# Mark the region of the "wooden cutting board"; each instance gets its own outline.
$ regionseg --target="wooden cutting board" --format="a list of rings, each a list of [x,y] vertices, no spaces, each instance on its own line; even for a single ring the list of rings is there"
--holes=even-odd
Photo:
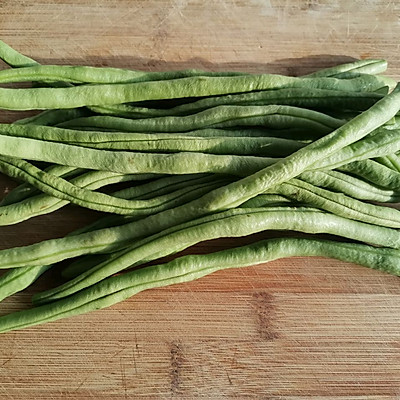
[[[144,292],[116,306],[86,315],[0,336],[0,399],[70,399],[247,398],[300,400],[304,398],[354,400],[400,399],[400,286],[398,278],[357,266],[328,259],[294,258],[239,270],[225,270],[192,283]],[[210,1],[189,0],[151,1],[5,0],[0,3],[0,38],[24,53],[46,64],[83,64],[161,70],[192,67],[212,70],[265,71],[296,75],[356,58],[386,58],[389,62],[388,75],[399,78],[400,3],[396,1],[290,1],[286,0]],[[0,247],[7,248],[61,236],[95,218],[96,213],[68,206],[59,212],[10,227],[0,227]],[[31,294],[56,282],[55,273],[26,291],[0,304],[1,314],[28,307]],[[204,243],[196,251],[209,251],[233,244],[231,240]],[[10,180],[0,177],[0,194],[14,185]],[[0,112],[1,122],[15,120],[20,114]],[[245,244],[248,238],[234,243]]]

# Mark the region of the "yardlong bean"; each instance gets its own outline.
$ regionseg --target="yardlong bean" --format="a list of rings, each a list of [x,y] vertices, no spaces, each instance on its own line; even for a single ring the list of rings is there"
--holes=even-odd
[[[1,251],[0,256],[5,266],[10,267],[35,265],[41,265],[84,254],[112,250],[125,241],[131,240],[135,237],[145,236],[191,219],[226,208],[232,208],[284,181],[291,179],[306,170],[308,166],[349,144],[360,139],[393,117],[400,107],[400,95],[397,89],[363,113],[334,132],[289,156],[283,160],[255,174],[228,185],[222,189],[216,189],[198,199],[184,205],[160,213],[156,216],[150,216],[139,221],[119,227],[97,231],[95,236],[92,232],[74,237],[47,241],[26,247]],[[59,251],[61,245],[63,250]]]
[[[372,107],[333,132],[293,153],[285,158],[262,170],[229,185],[222,190],[217,189],[204,196],[199,202],[198,207],[206,213],[228,208],[232,208],[280,183],[288,180],[300,174],[312,165],[326,158],[335,152],[361,139],[391,119],[400,110],[400,85],[395,90],[376,103]],[[198,211],[195,215],[199,215]]]
[[[10,314],[0,317],[0,332],[6,332],[85,313],[90,311],[107,307],[124,300],[143,290],[191,281],[222,269],[247,266],[259,264],[289,256],[318,256],[329,257],[386,271],[399,275],[399,251],[395,250],[351,243],[341,243],[315,239],[281,238],[262,241],[254,244],[205,255],[191,255],[178,258],[166,264],[147,267],[109,278],[68,298],[59,300],[49,304]]]
[[[195,187],[209,183],[211,188],[213,187],[212,182],[216,178],[213,176],[200,176],[174,176],[159,179],[137,187],[131,188],[113,193],[122,198],[138,199],[143,197],[148,198],[157,196],[179,190],[186,186],[188,190],[192,188],[191,192],[195,197],[199,192]],[[44,265],[46,266],[24,267],[16,269],[11,269],[0,277],[0,301],[13,294],[24,289],[32,283],[53,265]],[[129,222],[123,220],[122,216],[114,216],[105,217],[86,227],[73,231],[69,236],[92,231],[122,224]],[[94,265],[99,262],[99,257],[103,258],[109,256],[93,256],[96,261]],[[82,266],[71,265],[71,269],[75,271]],[[88,261],[84,260],[87,268]],[[131,216],[129,221],[134,220]],[[187,187],[188,183],[191,187]],[[91,264],[94,261],[90,260]]]
[[[7,157],[0,157],[0,170],[4,173],[15,178],[23,177],[27,181],[45,193],[57,198],[88,208],[95,210],[125,215],[147,215],[162,211],[167,208],[181,204],[188,201],[188,196],[187,189],[182,189],[172,197],[168,195],[162,196],[158,198],[147,200],[128,200],[112,196],[102,193],[94,192],[75,185],[61,178],[54,175],[48,174],[31,164],[23,160],[9,158]],[[213,186],[217,187],[230,181],[224,180],[216,182]],[[129,176],[121,175],[119,181],[129,180]],[[193,198],[193,194],[189,194],[189,199]],[[204,193],[204,188],[198,194]],[[206,191],[211,190],[207,186]]]
[[[266,230],[291,230],[308,233],[326,233],[381,246],[400,248],[400,234],[397,230],[364,223],[308,208],[279,207],[263,209],[235,209],[205,217],[166,230],[135,243],[132,247],[121,251],[120,255],[94,267],[75,278],[56,288],[35,295],[33,300],[35,304],[51,301],[67,296],[94,284],[105,278],[121,271],[145,259],[146,261],[155,254],[159,257],[175,253],[202,241],[224,237],[236,237],[245,236]]]
[[[400,150],[400,140],[399,138],[400,130],[388,129],[380,128],[376,133],[371,134],[359,141],[354,143],[351,145],[332,155],[321,162],[318,162],[316,168],[321,169],[327,168],[332,169],[340,167],[351,162],[389,155]]]
[[[246,106],[222,105],[185,116],[170,116],[139,119],[129,119],[110,116],[97,116],[74,119],[58,125],[60,127],[72,128],[77,127],[90,127],[98,129],[111,129],[123,132],[183,132],[206,128],[223,128],[235,126],[259,126],[282,129],[287,128],[300,128],[314,130],[319,133],[327,133],[342,125],[345,121],[328,116],[320,112],[291,106],[270,105],[264,106]]]
[[[47,214],[61,208],[70,202],[67,200],[63,200],[57,197],[41,193],[37,195],[28,197],[21,198],[17,201],[12,203],[7,202],[0,206],[0,226],[15,224],[39,215]],[[135,175],[124,175],[99,171],[92,171],[73,178],[70,181],[72,185],[92,190],[97,189],[115,183],[131,181],[135,181],[139,179],[144,179],[144,176],[138,177]]]
[[[0,203],[0,207],[16,203],[37,194],[39,192],[37,188],[27,183],[22,183],[10,192],[2,199]],[[86,170],[77,168],[60,165],[52,165],[44,170],[48,173],[65,178],[72,177],[81,173]]]
[[[31,58],[27,57],[28,56],[23,55],[4,42],[0,40],[0,58],[9,65],[15,68],[25,67],[29,67],[37,64],[37,62]]]
[[[40,113],[31,117],[25,118],[14,122],[14,124],[23,125],[33,125],[52,126],[74,119],[88,116],[92,114],[87,110],[83,108],[75,108],[73,109],[47,110]]]
[[[119,84],[83,85],[63,88],[36,88],[20,89],[0,88],[0,108],[12,110],[26,110],[62,108],[66,109],[87,106],[99,106],[151,100],[159,100],[209,96],[236,93],[240,93],[272,89],[294,87],[306,87],[310,89],[318,88],[334,90],[351,91],[375,91],[382,88],[382,82],[372,74],[345,80],[333,78],[298,78],[275,75],[261,74],[263,75],[251,75],[220,77],[206,77],[202,76],[158,81]]]
[[[315,170],[304,172],[298,176],[302,179],[302,180],[320,187],[324,187],[339,193],[343,193],[356,199],[387,203],[392,203],[400,201],[400,190],[389,190],[360,179],[354,176],[348,175],[339,171],[321,171]]]
[[[9,69],[0,71],[0,83],[31,82],[31,81],[42,82],[50,82],[59,81],[73,83],[89,83],[98,84],[127,83],[165,80],[199,76],[205,76],[220,77],[248,75],[241,72],[229,72],[225,71],[219,72],[214,72],[191,69],[178,71],[151,72],[117,68],[82,66],[58,65],[41,65],[32,61],[36,64],[16,69]]]
[[[322,69],[309,74],[305,75],[305,77],[315,78],[316,77],[327,77],[350,72],[353,73],[357,72],[367,74],[379,74],[386,71],[387,67],[387,61],[380,59],[367,59],[365,60],[358,60],[348,63],[342,64],[328,68]]]
[[[357,161],[344,165],[339,168],[342,171],[351,173],[359,176],[382,188],[398,191],[400,187],[400,173],[381,164],[375,161],[371,160],[365,160],[361,161]]]
[[[127,104],[112,105],[105,107],[92,107],[93,110],[101,114],[113,115],[126,118],[143,118],[167,116],[188,115],[221,105],[245,105],[262,106],[274,104],[285,105],[313,109],[355,110],[359,111],[364,110],[369,107],[383,96],[373,92],[346,92],[335,90],[315,89],[311,92],[308,88],[283,88],[285,89],[269,90],[239,94],[231,94],[220,96],[209,97],[170,108],[164,109],[158,109],[143,107]]]
[[[276,187],[276,191],[280,194],[286,197],[307,205],[325,210],[344,217],[372,224],[394,228],[400,228],[400,211],[389,207],[384,207],[366,203],[357,200],[340,193],[335,193],[328,190],[319,188],[313,185],[298,179],[293,179],[289,181],[281,184]]]
[[[215,154],[242,155],[284,156],[296,151],[305,145],[299,141],[272,137],[201,137],[164,133],[145,134],[141,133],[112,133],[79,131],[67,129],[28,126],[18,127],[7,125],[0,125],[0,134],[41,140],[99,149],[165,153],[172,152],[199,152]]]
[[[159,174],[175,174],[204,173],[208,172],[246,176],[276,162],[277,158],[231,155],[220,155],[184,152],[170,154],[148,153],[103,150],[93,149],[53,142],[48,142],[27,138],[0,135],[0,155],[17,158],[63,164],[63,165],[114,172],[124,174],[148,173]]]

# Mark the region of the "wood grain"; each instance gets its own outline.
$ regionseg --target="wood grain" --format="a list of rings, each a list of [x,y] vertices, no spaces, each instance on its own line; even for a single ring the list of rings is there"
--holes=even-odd
[[[192,283],[144,292],[116,306],[86,315],[0,336],[0,399],[135,399],[248,398],[298,400],[309,398],[320,400],[400,400],[400,286],[397,278],[357,266],[327,259],[293,258],[239,270],[226,270]],[[193,67],[214,70],[230,69],[257,72],[266,71],[296,75],[355,58],[386,58],[389,63],[388,75],[399,78],[400,3],[396,1],[251,0],[247,1],[222,0],[218,2],[193,0],[150,1],[4,0],[0,4],[0,38],[19,50],[43,63],[104,65],[152,70]],[[0,230],[0,248],[6,248],[61,236],[95,218],[96,213],[67,206],[57,213]],[[55,282],[57,273],[52,273],[30,289],[7,300],[1,305],[0,312],[5,313],[29,306],[31,294]],[[230,241],[212,241],[197,247],[197,252],[226,247]],[[19,113],[0,112],[1,122],[19,118]],[[0,194],[14,184],[1,176]]]

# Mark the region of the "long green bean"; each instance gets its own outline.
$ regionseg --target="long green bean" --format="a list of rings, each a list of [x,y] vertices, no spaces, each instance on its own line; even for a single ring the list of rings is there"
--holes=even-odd
[[[77,186],[70,182],[54,175],[48,174],[31,164],[23,160],[16,159],[5,157],[0,157],[0,170],[10,176],[17,178],[22,178],[49,195],[83,207],[95,210],[125,215],[147,215],[161,211],[167,208],[181,204],[188,201],[188,196],[187,189],[182,189],[172,197],[168,195],[153,199],[145,200],[128,200],[93,191]],[[121,175],[118,181],[129,180],[125,175]],[[217,182],[221,185],[227,182],[227,179]],[[193,196],[191,193],[189,199]]]
[[[309,78],[335,76],[339,74],[350,72],[355,73],[355,72],[368,74],[379,74],[386,71],[387,67],[387,63],[385,60],[377,59],[367,59],[363,60],[358,60],[348,63],[338,65],[328,68],[319,70],[304,76]]]
[[[355,110],[359,111],[364,110],[369,107],[383,96],[373,92],[346,92],[335,90],[315,89],[311,92],[308,88],[283,88],[285,89],[269,90],[239,94],[231,94],[220,96],[209,97],[170,108],[164,109],[163,108],[157,109],[137,106],[129,104],[123,104],[98,107],[92,107],[93,110],[101,114],[113,115],[126,118],[143,118],[167,116],[187,115],[200,112],[213,107],[224,105],[243,105],[262,106],[274,104],[285,105],[313,109]]]
[[[211,189],[215,180],[214,176],[174,176],[164,178],[136,187],[116,192],[113,194],[123,198],[146,198],[153,197],[179,190],[185,187],[195,196],[200,192],[195,187],[199,188],[203,185],[209,183]],[[9,296],[24,289],[32,283],[53,265],[46,265],[44,266],[24,267],[16,269],[10,269],[4,274],[0,276],[0,301]],[[112,216],[102,218],[89,226],[73,231],[69,235],[77,235],[83,232],[88,232],[109,227],[123,224],[124,220],[119,216],[112,215]],[[93,256],[95,260],[95,264],[99,263],[99,257],[108,258],[108,255]],[[76,271],[77,265],[71,265],[71,269]],[[88,267],[88,261],[85,259],[85,266]],[[132,216],[129,221],[133,221]],[[93,263],[92,258],[89,262]]]
[[[2,199],[0,203],[0,207],[16,203],[30,197],[35,195],[39,192],[37,188],[26,183],[23,183],[18,186],[12,190]],[[85,171],[82,169],[60,165],[52,165],[44,170],[48,173],[65,178],[69,178],[79,174]]]
[[[92,232],[69,238],[51,240],[17,249],[4,250],[0,252],[0,257],[3,261],[3,267],[11,267],[35,265],[41,265],[84,254],[93,253],[115,249],[123,242],[138,237],[145,236],[191,219],[226,208],[234,207],[282,182],[286,181],[300,174],[319,159],[322,159],[345,146],[361,138],[386,122],[396,114],[400,106],[400,95],[397,89],[366,111],[331,134],[309,145],[270,167],[237,182],[228,185],[222,189],[216,189],[198,199],[179,207],[159,213],[156,218],[151,216],[124,226],[97,231],[95,236]]]
[[[332,169],[340,167],[351,162],[372,158],[389,155],[400,150],[400,141],[399,136],[400,130],[389,129],[380,128],[374,133],[351,145],[332,155],[316,165],[316,168],[321,169],[327,168]]]
[[[0,40],[0,58],[9,65],[15,68],[28,67],[35,65],[38,65],[36,61],[20,53],[4,42]]]
[[[389,207],[384,207],[366,203],[352,198],[341,193],[335,193],[325,189],[318,188],[318,187],[298,179],[293,179],[276,187],[276,191],[280,194],[286,197],[307,205],[325,210],[344,217],[372,224],[394,228],[400,228],[400,211]]]
[[[356,199],[387,203],[400,202],[400,190],[392,190],[384,189],[379,186],[360,179],[354,176],[348,175],[342,172],[336,171],[315,171],[302,172],[299,176],[302,180],[317,186],[326,188],[339,193],[343,193]]]
[[[47,110],[40,113],[31,117],[25,118],[14,122],[14,124],[23,125],[32,125],[53,126],[73,119],[90,116],[91,114],[89,111],[83,108],[75,108],[73,109]]]
[[[23,290],[33,283],[44,273],[52,266],[48,265],[45,265],[43,266],[26,267],[7,270],[4,274],[0,276],[0,302],[6,298],[14,294]]]
[[[342,125],[344,121],[326,115],[320,112],[291,106],[270,105],[264,106],[246,106],[222,105],[185,116],[170,116],[139,119],[130,119],[108,116],[97,116],[74,119],[58,125],[60,127],[72,128],[77,127],[92,127],[98,129],[111,129],[123,132],[171,132],[175,133],[207,128],[222,128],[238,126],[259,126],[282,129],[287,128],[300,128],[314,130],[319,133],[327,133]]]
[[[56,197],[42,193],[34,196],[25,197],[15,202],[5,204],[0,206],[0,226],[15,224],[36,216],[50,213],[61,208],[70,202],[67,200],[63,200],[58,197]],[[135,181],[139,178],[135,175],[124,175],[99,171],[92,171],[74,178],[70,181],[72,185],[88,189],[93,190],[115,183],[131,181]],[[143,180],[144,176],[139,177]]]
[[[357,161],[341,166],[339,170],[357,175],[382,188],[389,189],[395,191],[399,191],[400,185],[400,173],[381,164],[375,161],[371,160],[364,160],[360,161]]]
[[[399,255],[397,250],[382,248],[378,249],[371,246],[349,243],[332,242],[314,239],[283,238],[267,240],[243,247],[236,248],[205,255],[191,255],[178,258],[168,263],[139,269],[117,276],[109,278],[68,298],[52,303],[0,317],[0,332],[6,332],[85,313],[90,311],[107,307],[124,300],[143,290],[180,283],[187,282],[226,268],[241,267],[268,262],[279,258],[291,256],[318,256],[329,257],[387,271],[393,274],[399,275]]]
[[[53,142],[45,142],[40,140],[0,135],[0,155],[17,158],[55,163],[70,166],[114,172],[122,174],[150,173],[157,174],[176,174],[203,173],[207,172],[245,176],[251,173],[258,171],[275,162],[277,159],[273,158],[249,156],[229,155],[220,155],[184,152],[170,154],[148,153],[103,150],[93,149]]]
[[[230,76],[226,77],[206,77],[202,76],[167,80],[132,83],[91,85],[83,85],[63,88],[34,88],[22,89],[0,88],[0,108],[12,110],[31,110],[35,109],[72,108],[87,106],[99,106],[151,100],[172,99],[209,96],[236,93],[240,93],[272,89],[294,87],[306,87],[310,89],[318,88],[347,91],[376,91],[382,87],[382,82],[374,76],[370,75],[344,80],[333,78],[298,78],[275,75],[262,74],[258,75]]]
[[[215,154],[248,155],[257,155],[278,157],[287,155],[302,148],[305,144],[295,140],[270,137],[201,137],[164,133],[145,134],[141,133],[112,133],[79,131],[67,129],[28,126],[20,127],[0,124],[0,134],[48,141],[99,149],[166,153],[171,152],[199,152]]]
[[[175,253],[202,241],[224,237],[234,237],[245,236],[266,230],[291,230],[308,233],[325,233],[337,235],[359,241],[386,247],[400,248],[400,234],[397,230],[369,224],[306,208],[280,207],[263,209],[235,209],[205,217],[166,230],[137,242],[126,250],[122,250],[119,256],[115,257],[110,261],[97,265],[79,276],[53,289],[35,295],[33,300],[35,304],[52,301],[70,295],[103,279],[136,264],[144,259],[147,260],[155,254],[159,257]]]

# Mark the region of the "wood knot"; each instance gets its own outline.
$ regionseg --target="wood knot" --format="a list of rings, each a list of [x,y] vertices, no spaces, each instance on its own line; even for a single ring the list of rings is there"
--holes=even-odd
[[[274,332],[273,325],[273,321],[275,316],[274,307],[274,300],[272,295],[266,292],[259,292],[253,294],[253,306],[255,313],[256,317],[257,329],[261,338],[268,341],[273,340],[279,337],[277,333],[278,332]]]

